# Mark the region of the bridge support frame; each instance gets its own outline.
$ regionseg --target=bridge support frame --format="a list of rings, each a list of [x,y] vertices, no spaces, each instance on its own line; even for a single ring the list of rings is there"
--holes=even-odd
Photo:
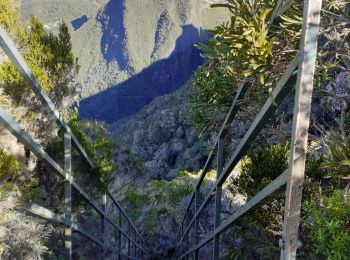
[[[297,247],[299,246],[298,235],[302,194],[302,189],[304,178],[307,143],[315,68],[320,18],[322,0],[304,0],[304,9],[303,24],[300,43],[300,49],[277,82],[271,94],[271,98],[267,100],[230,157],[221,173],[218,159],[218,174],[217,179],[196,211],[194,215],[187,224],[187,217],[195,200],[196,190],[200,188],[210,168],[215,150],[220,154],[220,139],[225,138],[226,130],[234,120],[246,91],[245,88],[250,86],[251,79],[246,79],[238,90],[235,98],[208,157],[195,189],[189,202],[181,226],[180,240],[177,246],[182,248],[178,259],[185,259],[194,252],[199,250],[214,240],[214,250],[213,259],[219,259],[219,238],[221,234],[232,227],[235,221],[254,208],[265,202],[281,189],[286,187],[285,206],[282,247],[280,257],[283,260],[295,259]],[[246,155],[255,139],[274,114],[281,103],[293,90],[296,85],[293,118],[293,125],[289,166],[287,170],[256,194],[244,205],[239,208],[226,221],[220,221],[218,209],[220,208],[221,188],[241,159]],[[187,237],[192,227],[197,221],[198,216],[208,208],[215,194],[216,220],[214,230],[190,248],[183,251],[183,244],[187,245]],[[290,8],[292,0],[277,0],[269,22],[269,28],[276,22],[279,15]]]
[[[64,133],[64,173],[66,178],[64,184],[65,193],[64,208],[64,216],[66,223],[64,230],[65,246],[65,256],[67,260],[72,260],[72,187],[70,179],[71,179],[72,157],[72,147],[71,136],[69,132]]]
[[[304,180],[307,145],[310,116],[315,68],[317,53],[318,39],[322,0],[306,0],[304,4],[304,14],[303,25],[300,48],[300,56],[298,68],[298,74],[295,95],[293,118],[293,124],[291,144],[289,168],[289,177],[287,182],[285,206],[284,225],[283,237],[281,254],[280,258],[284,260],[295,259],[298,245],[298,232],[300,217],[303,184]]]
[[[215,195],[215,220],[214,229],[218,227],[220,227],[219,226],[221,222],[221,210],[222,204],[221,206],[222,192],[222,185],[218,185]],[[217,157],[217,178],[218,180],[222,172],[224,165],[224,140],[223,138],[219,138],[217,152],[218,150]],[[220,235],[216,235],[214,238],[213,249],[213,259],[215,260],[219,259],[220,248],[219,245],[220,239]]]
[[[43,161],[48,169],[64,181],[65,194],[64,195],[64,214],[61,215],[39,205],[33,203],[22,207],[27,212],[41,218],[49,220],[64,226],[64,252],[66,259],[72,259],[72,230],[102,248],[106,252],[110,252],[121,257],[126,257],[123,253],[112,248],[105,248],[106,243],[97,238],[76,223],[72,221],[72,188],[74,188],[82,197],[104,220],[110,224],[132,243],[140,249],[142,258],[146,252],[144,249],[145,241],[137,230],[134,224],[110,191],[106,190],[106,193],[113,203],[118,208],[128,224],[136,232],[142,243],[138,244],[136,240],[127,235],[127,231],[115,222],[111,217],[106,214],[105,209],[100,208],[80,186],[74,181],[71,173],[72,161],[72,143],[79,154],[82,161],[88,165],[91,169],[95,167],[93,162],[90,158],[81,144],[72,132],[55,106],[46,94],[42,87],[16,48],[14,43],[3,28],[0,25],[0,47],[15,66],[32,91],[41,103],[46,112],[55,119],[58,126],[64,133],[64,169],[44,150],[42,146],[38,143],[23,129],[12,119],[4,109],[0,108],[0,123],[22,143],[29,150],[39,159]]]

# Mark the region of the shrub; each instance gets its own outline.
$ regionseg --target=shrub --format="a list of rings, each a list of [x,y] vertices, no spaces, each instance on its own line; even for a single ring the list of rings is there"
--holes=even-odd
[[[143,193],[138,191],[133,188],[128,188],[124,196],[123,202],[126,203],[127,207],[131,210],[131,214],[130,214],[133,219],[137,219],[140,215],[143,207],[149,200],[149,198],[147,194]]]
[[[305,174],[306,178],[311,178],[320,181],[324,179],[325,173],[324,168],[323,170],[322,165],[325,161],[325,159],[323,155],[318,153],[312,146],[309,146],[308,149],[306,160],[305,170]]]
[[[136,173],[140,175],[143,175],[145,173],[145,169],[144,165],[143,160],[131,154],[130,151],[126,152],[127,155],[128,153],[127,161],[128,162],[126,162],[129,167],[133,168]]]
[[[289,152],[289,143],[285,143],[283,144],[276,144],[269,146],[260,146],[259,148],[249,151],[247,157],[243,159],[241,173],[239,177],[230,179],[229,190],[234,193],[238,192],[244,194],[250,197],[254,195],[273,180],[276,178],[286,170],[288,166]]]
[[[19,38],[24,38],[25,33],[23,29],[19,27],[19,18],[18,11],[20,3],[20,1],[18,0],[0,0],[0,25],[5,29],[10,32],[10,34]]]
[[[72,52],[72,47],[70,34],[67,25],[63,23],[60,26],[57,35],[45,31],[44,24],[35,18],[31,17],[28,31],[26,26],[21,25],[19,18],[19,1],[0,0],[0,25],[9,33],[19,48],[26,63],[44,90],[50,97],[57,106],[61,106],[64,98],[71,97],[75,94],[75,87],[74,79],[79,70],[78,60],[74,56]],[[31,100],[32,95],[27,83],[10,60],[5,60],[0,66],[0,82],[5,94],[9,96],[15,105],[21,105],[25,104],[32,110],[36,112],[41,108]]]
[[[94,140],[93,147],[95,152],[95,156],[94,157],[97,170],[100,176],[105,178],[114,171],[115,167],[112,154],[113,152],[113,145],[112,140],[104,136],[98,135]]]
[[[20,169],[20,166],[18,162],[14,156],[12,155],[7,154],[4,150],[0,148],[0,182],[5,181],[9,179],[11,179],[17,174]]]
[[[0,259],[41,259],[44,254],[48,252],[48,249],[45,244],[51,231],[51,229],[39,223],[32,218],[22,213],[8,210],[3,212],[0,218]]]
[[[350,255],[350,209],[350,205],[349,201],[346,201],[341,191],[339,190],[335,190],[332,196],[326,197],[320,197],[319,200],[310,200],[304,203],[304,208],[306,217],[304,219],[305,226],[310,229],[310,237],[316,250],[316,252],[322,255],[328,259],[347,259]]]
[[[134,186],[129,186],[124,194],[123,203],[126,207],[128,212],[130,212],[133,217],[138,218],[142,221],[142,225],[149,234],[155,234],[155,229],[161,223],[173,221],[175,217],[175,221],[179,221],[180,216],[179,211],[181,211],[181,200],[185,197],[191,194],[194,188],[194,184],[200,174],[196,173],[189,173],[185,171],[180,171],[174,179],[170,181],[162,180],[155,180],[149,181],[145,187],[141,190]],[[154,222],[154,219],[158,219],[160,222]]]
[[[343,143],[339,140],[337,142],[337,140],[335,141],[329,145],[329,148],[331,155],[328,159],[327,157],[326,160],[323,164],[322,162],[322,168],[328,171],[330,173],[326,176],[329,177],[335,177],[343,179],[350,179],[350,148],[349,144]]]
[[[30,180],[23,183],[19,186],[19,190],[21,194],[21,201],[24,202],[32,201],[33,199],[38,198],[41,193],[41,190],[39,186],[39,180],[35,177],[32,176]]]
[[[159,180],[152,180],[149,184],[149,192],[154,192],[155,195],[158,200],[163,202],[168,201],[168,203],[172,206],[178,206],[178,205],[182,198],[188,195],[193,191],[194,187],[192,183],[188,183],[182,179],[183,180],[177,179],[175,179],[171,181]],[[161,193],[163,197],[159,197]]]
[[[6,182],[0,185],[0,197],[3,198],[7,198],[11,193],[16,192],[16,186],[11,182]]]
[[[2,187],[12,185],[11,192],[7,193],[0,192],[0,255],[0,259],[43,259],[43,255],[48,252],[48,248],[45,245],[49,236],[52,231],[52,227],[41,223],[38,219],[34,218],[16,210],[15,207],[16,196],[14,190],[14,186],[10,183],[6,183]]]
[[[229,108],[239,85],[245,78],[249,77],[252,83],[248,94],[250,101],[248,112],[252,111],[253,107],[251,103],[258,104],[264,95],[270,93],[275,83],[283,72],[290,57],[290,53],[297,49],[296,42],[301,25],[297,15],[301,15],[299,4],[293,2],[293,7],[284,17],[280,24],[288,29],[274,32],[278,26],[273,27],[269,34],[268,22],[274,6],[275,1],[267,0],[254,0],[250,1],[238,0],[228,0],[226,4],[215,4],[211,6],[227,8],[231,14],[231,19],[212,30],[207,31],[214,36],[204,44],[199,44],[198,48],[203,51],[202,55],[205,59],[205,64],[198,69],[193,80],[195,91],[191,98],[189,115],[191,123],[203,132],[209,132],[220,124],[223,116]],[[293,15],[293,19],[288,18]]]
[[[96,182],[99,182],[99,178],[105,181],[108,181],[109,175],[114,171],[115,167],[113,156],[113,143],[111,139],[105,136],[98,134],[91,138],[89,138],[85,132],[86,126],[90,121],[81,121],[78,117],[78,113],[74,112],[69,120],[68,125],[73,133],[85,150],[87,154],[93,161],[95,166],[92,176]],[[57,144],[54,146],[59,147]]]
[[[281,174],[288,168],[289,150],[289,143],[281,143],[283,144],[263,145],[248,152],[247,156],[242,161],[241,172],[239,176],[230,178],[227,189],[235,196],[237,193],[246,195],[248,200]],[[265,252],[262,254],[269,259],[274,257],[279,251],[276,233],[280,232],[283,225],[284,201],[284,194],[280,194],[254,210],[245,215],[240,228],[241,235],[244,240],[239,247],[234,249],[240,251],[249,259],[251,252]],[[256,236],[257,232],[260,235]]]

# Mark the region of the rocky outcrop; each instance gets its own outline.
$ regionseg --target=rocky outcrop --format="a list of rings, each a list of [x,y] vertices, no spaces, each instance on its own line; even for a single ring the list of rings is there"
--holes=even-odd
[[[186,108],[188,94],[191,90],[191,85],[186,85],[182,88],[173,94],[163,96],[158,98],[139,112],[134,117],[115,129],[114,134],[115,141],[123,147],[130,150],[132,154],[141,158],[144,160],[148,175],[152,178],[161,179],[172,179],[180,168],[192,171],[198,171],[203,164],[206,158],[207,151],[210,146],[210,136],[199,138],[196,130],[187,124],[187,113]]]

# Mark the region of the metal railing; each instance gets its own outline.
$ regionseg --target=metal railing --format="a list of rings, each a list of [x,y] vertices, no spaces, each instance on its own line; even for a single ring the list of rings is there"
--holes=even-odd
[[[65,251],[65,255],[66,259],[72,259],[72,231],[75,231],[100,247],[104,258],[111,253],[121,259],[143,259],[145,251],[144,246],[145,241],[137,230],[133,222],[122,208],[111,192],[106,191],[102,197],[102,207],[99,207],[97,203],[93,201],[73,179],[72,172],[72,143],[81,156],[92,169],[94,167],[93,163],[77,139],[71,131],[52,102],[46,94],[29,68],[19,53],[14,44],[5,31],[0,26],[0,46],[8,57],[16,67],[22,76],[28,83],[31,89],[39,99],[44,107],[54,118],[59,127],[64,131],[64,167],[63,169],[45,152],[43,148],[30,137],[4,110],[0,108],[0,123],[8,130],[22,143],[39,159],[45,162],[46,165],[64,181],[65,192],[64,209],[64,215],[60,215],[55,213],[50,210],[35,204],[28,205],[25,209],[35,215],[55,222],[64,225]],[[76,223],[73,222],[72,215],[72,188],[76,190],[101,217],[101,229],[102,239],[95,237]],[[108,248],[106,243],[107,235],[105,226],[108,222],[114,229],[118,230],[118,244],[117,248]],[[119,219],[118,223],[106,213],[107,198],[111,200],[113,206],[116,206],[119,213]],[[127,248],[122,248],[122,239],[126,242]],[[122,229],[122,218],[126,222],[126,227]],[[131,252],[131,245],[136,249]]]
[[[249,79],[240,86],[233,103],[220,130],[217,138],[212,148],[197,184],[190,199],[177,236],[179,240],[176,249],[178,259],[199,259],[199,250],[211,242],[213,243],[213,252],[212,259],[219,259],[220,246],[219,242],[221,234],[231,228],[236,220],[281,189],[286,185],[285,209],[283,233],[283,237],[280,241],[281,252],[280,259],[295,259],[297,247],[299,246],[298,233],[300,218],[302,191],[304,176],[307,144],[314,75],[322,0],[305,0],[303,22],[299,52],[290,63],[283,75],[279,80],[272,93],[272,97],[267,100],[231,156],[224,166],[224,139],[228,128],[237,114],[241,102],[249,86]],[[222,186],[228,178],[231,172],[237,164],[247,153],[254,140],[277,109],[286,96],[292,92],[295,85],[295,97],[293,115],[293,125],[291,142],[289,168],[259,192],[244,205],[236,210],[227,220],[221,221]],[[198,235],[199,217],[210,204],[215,197],[215,220],[214,229],[200,241]],[[199,203],[200,189],[214,159],[215,149],[217,157],[217,179],[203,201]],[[292,0],[278,0],[269,22],[270,27],[281,13],[289,8]],[[189,238],[191,229],[195,229],[192,238],[193,243],[192,248]],[[191,212],[192,207],[194,212]]]

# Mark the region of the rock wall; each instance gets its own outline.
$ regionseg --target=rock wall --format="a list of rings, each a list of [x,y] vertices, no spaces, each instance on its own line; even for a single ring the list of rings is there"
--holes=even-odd
[[[133,117],[115,129],[114,134],[114,141],[129,150],[134,155],[141,158],[144,162],[149,176],[156,179],[172,179],[179,169],[185,169],[191,171],[198,171],[205,161],[207,155],[207,151],[210,146],[212,137],[206,136],[200,139],[196,130],[187,124],[187,110],[186,112],[188,94],[191,90],[191,86],[188,83],[175,93],[156,98],[152,103],[143,109]]]

